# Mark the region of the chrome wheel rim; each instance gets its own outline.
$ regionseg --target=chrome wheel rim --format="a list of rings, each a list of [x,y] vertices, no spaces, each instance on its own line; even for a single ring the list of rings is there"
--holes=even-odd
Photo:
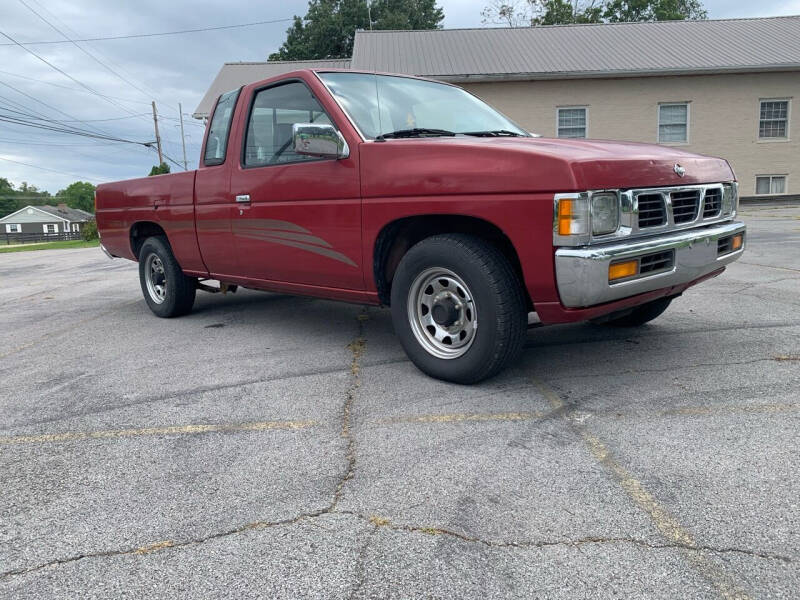
[[[164,302],[166,295],[167,282],[163,263],[158,255],[152,253],[148,255],[145,264],[145,275],[147,291],[152,301],[159,305]]]
[[[408,319],[415,338],[425,350],[434,356],[444,359],[455,359],[465,354],[474,341],[477,327],[477,312],[472,293],[462,279],[455,272],[439,267],[425,269],[414,280],[410,288],[408,298]]]

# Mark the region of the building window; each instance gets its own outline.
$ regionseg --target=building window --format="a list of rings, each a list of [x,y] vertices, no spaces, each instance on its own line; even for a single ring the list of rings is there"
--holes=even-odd
[[[58,232],[58,228],[57,224],[44,224],[43,228],[44,232],[49,234],[52,233],[56,233]]]
[[[6,224],[6,233],[19,233],[21,232],[21,228],[19,224]]]
[[[557,138],[586,138],[588,133],[587,124],[587,107],[568,107],[557,109]]]
[[[789,100],[760,100],[759,139],[784,139],[788,138]]]
[[[756,195],[782,194],[786,193],[786,175],[765,175],[756,177]]]
[[[659,104],[658,143],[688,143],[689,106],[688,103]]]

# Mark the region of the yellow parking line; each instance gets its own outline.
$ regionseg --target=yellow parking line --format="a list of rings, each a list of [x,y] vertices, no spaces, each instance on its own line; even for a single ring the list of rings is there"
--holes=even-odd
[[[45,443],[131,437],[158,435],[186,435],[216,432],[261,431],[274,430],[295,430],[311,427],[318,424],[314,421],[267,421],[232,424],[202,424],[132,429],[113,430],[82,432],[68,432],[62,433],[0,437],[0,445],[6,445],[36,443]]]
[[[174,546],[174,542],[168,540],[163,541],[155,543],[137,548],[133,553],[138,555],[142,555],[151,553],[159,551],[164,549],[169,548]]]
[[[686,554],[688,561],[715,586],[721,597],[727,600],[749,600],[749,596],[719,567],[700,553],[701,549],[688,531],[658,501],[632,474],[615,460],[606,445],[596,436],[591,433],[581,424],[573,421],[567,413],[565,417],[580,434],[594,459],[608,470],[634,503],[648,515],[656,527],[665,538],[676,545],[692,551]],[[565,405],[559,395],[539,380],[533,379],[533,383],[548,401],[554,410],[563,409]]]
[[[448,423],[471,422],[502,421],[518,421],[535,419],[543,417],[546,413],[538,412],[509,412],[505,413],[482,414],[478,413],[436,414],[399,417],[383,419],[376,422],[382,424],[425,423]]]

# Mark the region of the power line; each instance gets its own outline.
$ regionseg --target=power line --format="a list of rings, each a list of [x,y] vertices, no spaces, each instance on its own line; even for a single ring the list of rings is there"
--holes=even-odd
[[[139,113],[118,117],[98,119],[76,120],[60,120],[56,121],[51,119],[37,117],[34,115],[13,109],[0,107],[0,108],[25,115],[35,120],[50,121],[62,123],[77,122],[86,123],[115,121],[141,117],[142,116],[147,116],[149,113]]]
[[[85,121],[78,119],[74,116],[27,93],[5,82],[0,81],[0,84],[16,92],[21,95],[30,99],[58,113],[63,115],[76,122],[81,122],[87,125],[88,129],[98,132],[104,135],[110,135],[105,131],[92,125],[88,125]],[[27,108],[40,116],[47,116],[38,111],[6,98],[9,101],[21,108]]]
[[[40,10],[50,15],[50,17],[61,25],[63,29],[72,34],[72,39],[60,32],[66,39],[74,42],[74,38],[79,38],[80,34],[70,27],[61,19],[51,11],[38,0],[30,0],[39,7]],[[165,103],[158,98],[158,93],[153,90],[153,88],[142,82],[145,91],[132,84],[134,88],[143,93],[148,99],[148,105],[153,98],[169,107],[170,103]],[[108,62],[128,76],[132,78],[132,74],[118,63],[113,60],[110,56],[99,51],[95,48],[95,52],[105,58]],[[146,90],[150,90],[148,93]]]
[[[40,19],[82,52],[87,56],[96,62],[125,83],[147,96],[148,94],[134,83],[124,77],[108,65],[81,46],[34,9],[23,0],[18,1]],[[110,99],[106,98],[106,100],[112,102],[125,110],[130,112],[127,107],[123,107]]]
[[[84,93],[91,93],[82,89],[50,82],[35,78],[29,77],[6,71],[0,70],[0,75],[7,75],[35,82],[38,84],[43,84],[75,92]],[[113,96],[105,94],[100,94],[106,97],[126,102],[145,104],[150,104],[150,101],[140,100],[117,96]]]
[[[23,119],[0,115],[0,122],[7,122],[13,124],[46,130],[62,133],[109,141],[134,144],[146,146],[150,143],[142,142],[109,136],[98,135],[77,130],[66,129],[48,125],[36,123],[32,123]]]
[[[70,41],[74,42],[90,42],[114,40],[145,38],[174,35],[223,30],[239,28],[293,21],[294,17],[286,18],[222,26],[218,26],[162,32],[102,37],[76,39]],[[42,41],[22,42],[22,45],[47,45],[68,43],[68,40],[52,40],[50,41]],[[14,43],[0,43],[0,46],[6,46],[15,45]]]
[[[46,167],[39,166],[10,159],[0,156],[0,160],[2,160],[13,163],[29,167],[53,172],[61,174],[68,175],[75,177],[79,179],[86,179],[91,181],[104,182],[109,180],[94,178],[86,177],[82,175],[78,175],[74,173],[62,171]]]
[[[66,72],[38,54],[20,43],[3,31],[0,31],[0,35],[7,38],[42,62],[84,88],[106,101],[129,113],[133,114],[128,108],[109,98],[105,97],[89,86],[78,80]]]
[[[115,137],[114,135],[106,132],[93,126],[87,125],[92,129],[84,129],[66,124],[70,121],[51,119],[44,114],[10,99],[4,96],[0,95],[0,99],[4,100],[9,105],[28,110],[17,110],[13,108],[4,107],[0,107],[0,109],[22,115],[22,117],[11,115],[0,115],[9,119],[18,124],[32,126],[41,126],[49,123],[48,128],[67,133],[82,134],[92,136],[99,135],[104,138]],[[86,121],[79,120],[77,122],[88,124]],[[33,121],[43,121],[46,123],[37,123]],[[44,104],[49,107],[50,105]]]
[[[71,143],[57,143],[45,141],[32,141],[25,139],[18,139],[0,138],[0,144],[11,144],[25,146],[31,145],[34,146],[70,147],[96,148],[101,149],[111,146],[116,146],[119,142],[107,142],[99,141],[95,143],[79,143],[75,144]]]

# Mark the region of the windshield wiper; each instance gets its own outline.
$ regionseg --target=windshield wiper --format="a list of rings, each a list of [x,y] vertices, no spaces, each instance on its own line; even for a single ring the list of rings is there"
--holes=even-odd
[[[462,132],[463,135],[482,137],[523,137],[523,134],[516,132],[508,130],[501,129],[499,130],[475,131],[471,132]]]
[[[455,136],[456,134],[451,131],[441,129],[421,128],[409,128],[379,135],[374,139],[377,141],[383,141],[390,138],[406,138],[415,137],[438,136]]]

